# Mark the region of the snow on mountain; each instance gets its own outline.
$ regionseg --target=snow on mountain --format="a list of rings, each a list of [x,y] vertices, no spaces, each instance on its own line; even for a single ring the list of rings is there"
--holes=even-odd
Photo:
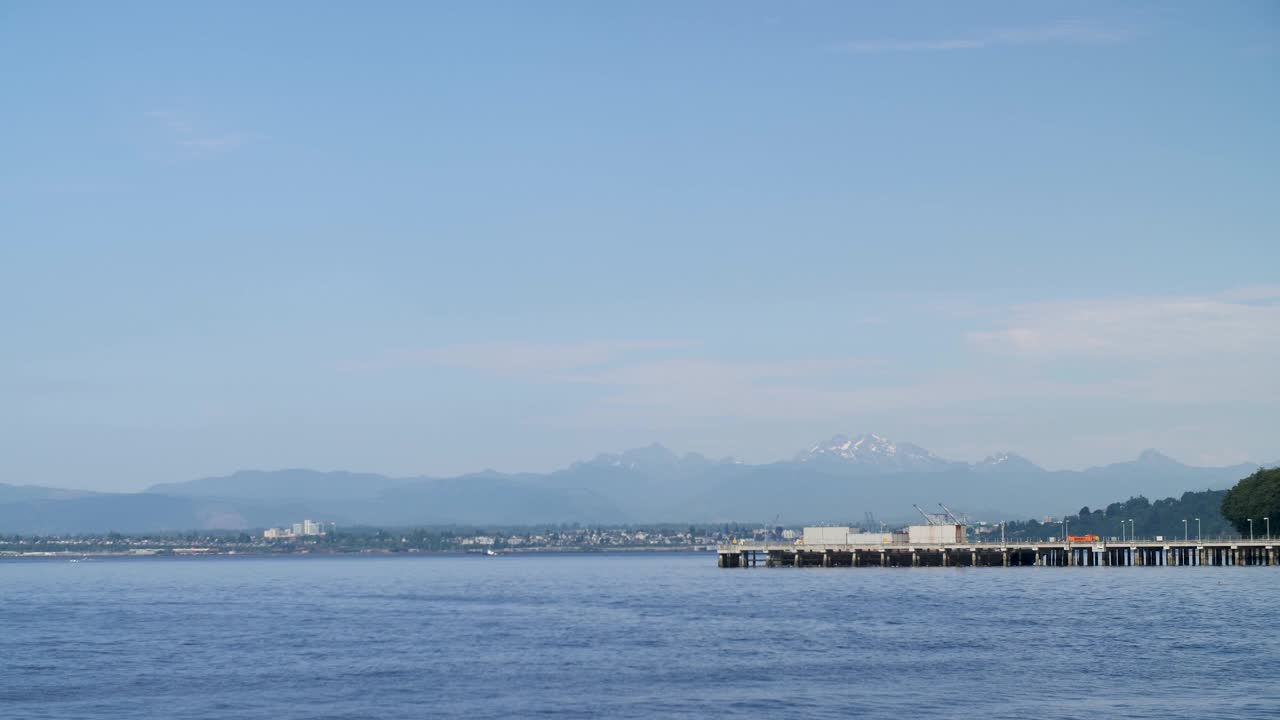
[[[892,472],[901,471],[935,471],[967,468],[972,471],[983,473],[1040,472],[1044,470],[1022,456],[1009,452],[989,456],[977,463],[970,464],[947,460],[917,445],[894,441],[876,434],[864,434],[853,438],[838,435],[824,442],[816,444],[796,456],[795,461],[803,463],[824,462],[856,467],[870,471]]]
[[[868,469],[894,471],[923,471],[948,469],[956,464],[939,457],[925,449],[910,443],[897,443],[876,434],[864,434],[854,438],[838,435],[822,443],[817,444],[796,456],[796,461],[801,463],[830,462],[858,466]]]
[[[1042,468],[1023,457],[1011,452],[1004,452],[995,455],[989,456],[971,466],[975,471],[984,472],[1044,472]]]
[[[630,470],[650,470],[662,468],[667,469],[682,466],[698,466],[715,464],[710,460],[699,453],[690,453],[680,456],[659,443],[653,443],[649,446],[627,450],[620,453],[601,453],[591,460],[575,463],[571,468],[594,467],[606,467]],[[731,457],[724,462],[733,462]]]

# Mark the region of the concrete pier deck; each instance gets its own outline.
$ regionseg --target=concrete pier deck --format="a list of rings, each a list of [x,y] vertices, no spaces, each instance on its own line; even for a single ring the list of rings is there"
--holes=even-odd
[[[779,567],[1007,567],[1026,566],[1049,567],[1102,566],[1127,567],[1156,566],[1183,567],[1206,566],[1280,566],[1280,538],[1256,540],[1171,541],[1161,540],[1076,542],[838,545],[741,542],[717,545],[717,561],[720,568]]]

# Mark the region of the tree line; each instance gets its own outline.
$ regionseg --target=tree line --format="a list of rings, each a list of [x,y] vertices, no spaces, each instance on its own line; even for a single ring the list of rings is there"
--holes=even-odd
[[[1243,479],[1225,493],[1221,506],[1221,512],[1240,534],[1247,537],[1251,529],[1257,537],[1267,532],[1267,518],[1276,524],[1276,533],[1280,535],[1280,468],[1260,468],[1257,472]]]
[[[1060,538],[1064,535],[1096,535],[1102,538],[1146,538],[1247,537],[1250,531],[1250,518],[1254,537],[1264,537],[1268,528],[1267,517],[1276,524],[1271,532],[1280,536],[1280,468],[1264,468],[1241,480],[1229,490],[1188,491],[1177,498],[1170,497],[1152,502],[1141,495],[1124,501],[1112,503],[1104,509],[1082,508],[1076,513],[1057,520],[1043,521],[1033,520],[1009,522],[1004,528],[1008,540],[1046,540],[1051,537]]]
[[[1219,510],[1227,491],[1186,491],[1181,497],[1160,499],[1153,502],[1143,496],[1132,497],[1126,501],[1111,503],[1104,509],[1081,508],[1077,513],[1055,520],[1042,522],[1037,520],[1018,521],[1006,523],[1005,536],[1011,540],[1043,540],[1071,535],[1096,535],[1102,538],[1126,538],[1136,534],[1140,539],[1161,536],[1166,538],[1197,537],[1197,533],[1206,538],[1234,534],[1234,528]]]

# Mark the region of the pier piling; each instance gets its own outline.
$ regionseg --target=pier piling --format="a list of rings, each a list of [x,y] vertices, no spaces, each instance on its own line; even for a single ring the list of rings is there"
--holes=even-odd
[[[923,544],[897,544],[876,546],[832,545],[815,546],[799,544],[738,542],[717,547],[717,567],[722,568],[749,568],[763,566],[802,568],[808,566],[860,568],[868,566],[891,567],[1009,567],[1026,565],[1036,567],[1248,567],[1280,567],[1280,549],[1274,539],[1211,541],[1184,544],[1150,541],[1069,543],[1044,546],[1036,543],[1014,544],[987,543]],[[878,554],[880,562],[865,562],[868,553]]]

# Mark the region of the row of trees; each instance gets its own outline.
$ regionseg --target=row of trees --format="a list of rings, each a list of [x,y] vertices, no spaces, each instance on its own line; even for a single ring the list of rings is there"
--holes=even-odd
[[[1259,469],[1259,470],[1236,484],[1233,488],[1226,492],[1221,505],[1221,512],[1242,536],[1250,532],[1249,521],[1253,521],[1254,534],[1263,533],[1266,526],[1265,517],[1276,523],[1276,532],[1280,535],[1280,468]]]
[[[1141,496],[1108,505],[1105,509],[1091,510],[1088,506],[1060,520],[1043,523],[1035,520],[1007,523],[1005,530],[1008,539],[1042,540],[1063,535],[1065,521],[1068,534],[1119,538],[1134,532],[1141,538],[1197,536],[1197,531],[1206,538],[1228,535],[1248,536],[1251,521],[1255,538],[1267,532],[1267,517],[1275,523],[1274,533],[1280,536],[1280,468],[1261,469],[1240,481],[1231,490],[1187,492],[1178,498],[1167,498],[1153,502]]]
[[[1198,529],[1203,537],[1214,537],[1234,532],[1231,524],[1219,510],[1227,491],[1186,492],[1179,498],[1166,498],[1152,502],[1142,495],[1125,501],[1112,503],[1104,509],[1081,508],[1079,512],[1065,517],[1061,520],[1043,523],[1036,520],[1007,523],[1005,532],[1008,539],[1042,540],[1052,537],[1062,537],[1065,523],[1067,532],[1073,535],[1095,535],[1106,538],[1119,538],[1135,532],[1140,537],[1181,537],[1185,534],[1195,538]]]

